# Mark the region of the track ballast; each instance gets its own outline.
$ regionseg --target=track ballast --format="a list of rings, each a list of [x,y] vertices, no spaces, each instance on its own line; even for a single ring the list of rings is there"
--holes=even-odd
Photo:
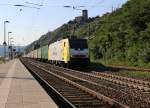
[[[33,68],[34,66],[36,73],[36,74],[40,74],[43,78],[43,80],[45,75],[45,80],[47,79],[48,80],[49,79],[48,83],[56,89],[60,94],[64,96],[66,100],[67,100],[76,107],[80,107],[78,108],[85,107],[93,108],[97,107],[99,108],[103,106],[105,108],[115,107],[117,108],[121,107],[142,108],[148,108],[150,104],[150,100],[149,95],[150,97],[149,90],[149,85],[143,83],[139,83],[135,84],[134,83],[130,83],[130,80],[118,80],[119,78],[107,76],[108,75],[97,75],[96,73],[88,74],[90,73],[85,73],[78,71],[63,68],[50,65],[51,64],[42,63],[34,60],[28,59],[23,59],[22,61],[26,64],[28,64],[28,67]],[[53,75],[55,78],[59,78],[59,79],[61,83],[57,82],[55,79],[51,79]],[[71,88],[71,89],[66,86],[66,85],[70,85],[76,88],[77,89]],[[61,81],[65,81],[64,86],[60,86],[58,85],[63,85]],[[83,94],[83,96],[78,94]],[[49,77],[49,78],[46,77],[50,76]],[[71,95],[74,94],[73,96]]]

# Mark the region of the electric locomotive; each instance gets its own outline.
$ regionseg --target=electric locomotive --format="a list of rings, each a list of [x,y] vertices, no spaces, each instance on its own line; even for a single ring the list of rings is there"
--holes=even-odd
[[[55,42],[49,45],[48,58],[49,61],[54,64],[65,65],[63,66],[70,65],[89,65],[90,62],[89,57],[87,41],[86,39],[70,39],[66,38],[68,39],[63,39]]]
[[[66,67],[70,65],[72,66],[76,65],[81,66],[89,66],[90,64],[88,49],[87,39],[70,39],[66,38],[66,39],[59,40],[55,42],[51,43],[48,45],[43,46],[30,52],[25,56],[28,57],[43,61],[49,62],[49,63],[57,65]]]

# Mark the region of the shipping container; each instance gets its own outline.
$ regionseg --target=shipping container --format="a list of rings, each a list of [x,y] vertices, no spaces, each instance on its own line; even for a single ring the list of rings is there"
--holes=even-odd
[[[48,60],[48,45],[44,46],[42,46],[41,49],[41,58],[44,60]]]
[[[37,59],[37,49],[35,50],[33,50],[33,58]]]
[[[35,57],[33,56],[33,54],[34,56],[33,51],[30,52],[30,57],[33,58]]]
[[[36,58],[41,59],[41,48],[38,48],[37,53],[38,57]]]

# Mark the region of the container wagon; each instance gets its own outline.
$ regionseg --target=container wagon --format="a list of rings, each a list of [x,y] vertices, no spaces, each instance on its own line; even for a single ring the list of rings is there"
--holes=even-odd
[[[38,48],[37,51],[37,59],[40,60],[41,60],[41,48]]]
[[[33,50],[33,58],[36,59],[37,59],[37,49]]]
[[[41,60],[44,61],[48,61],[48,45],[44,45],[46,46],[42,46],[41,49]]]

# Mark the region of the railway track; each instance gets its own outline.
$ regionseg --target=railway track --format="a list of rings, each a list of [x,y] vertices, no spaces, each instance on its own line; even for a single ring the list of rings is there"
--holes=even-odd
[[[119,69],[133,71],[137,71],[146,72],[150,72],[150,69],[148,68],[142,68],[132,67],[118,66],[109,65],[105,65],[105,67],[107,67]]]
[[[149,102],[149,98],[150,96],[148,91],[146,90],[149,88],[144,88],[144,87],[131,85],[124,83],[122,83],[118,81],[117,82],[111,79],[108,80],[108,79],[99,77],[87,74],[72,70],[66,71],[68,69],[64,69],[66,74],[67,73],[68,73],[75,76],[79,79],[79,78],[81,79],[85,79],[87,81],[91,80],[90,81],[91,85],[94,84],[95,84],[95,88],[93,86],[93,88],[89,85],[88,88],[90,88],[95,90],[97,92],[103,93],[105,95],[112,98],[117,100],[117,101],[121,102],[130,106],[135,106],[139,104],[140,107],[142,100],[143,102],[144,105],[145,105]],[[58,71],[57,74],[63,74],[61,73],[60,72],[60,71]],[[109,94],[109,96],[107,93],[110,92],[110,91],[114,93],[109,93]],[[124,99],[127,100],[129,101],[124,101]],[[52,70],[56,72],[56,68],[55,70]],[[119,98],[119,97],[123,97],[124,98]],[[102,89],[103,87],[103,90],[100,90],[100,89]],[[104,91],[108,91],[106,93]],[[118,94],[120,95],[118,98]],[[98,90],[97,90],[95,89],[96,88],[98,89]],[[101,88],[99,89],[98,88],[98,87]],[[143,99],[145,100],[143,101],[142,98]],[[145,107],[146,106],[142,107],[145,108]],[[112,94],[114,95],[110,95],[111,94]],[[57,68],[59,68],[58,66]],[[62,69],[61,70],[62,73]]]
[[[40,64],[34,62],[30,62],[27,60],[22,59],[22,61],[26,66],[27,67],[39,77],[46,83],[51,87],[56,90],[58,94],[62,96],[61,97],[69,103],[71,107],[76,108],[128,108],[128,106],[122,104],[109,98],[102,95],[98,93],[97,93],[90,89],[83,86],[84,82],[83,80],[79,80],[73,81],[75,79],[70,77],[67,78],[54,72],[51,72],[47,70]],[[81,83],[83,84],[78,84]],[[73,80],[70,80],[71,79]],[[78,82],[80,83],[77,83]]]
[[[63,68],[59,67],[51,66],[51,65],[39,62],[35,63],[36,62],[32,61],[36,65],[45,69],[53,72],[56,74],[64,77],[81,85],[93,90],[97,93],[103,94],[106,96],[124,104],[129,106],[133,108],[149,108],[150,104],[150,98],[149,85],[148,85],[145,83],[137,83],[136,81],[134,84],[132,80],[130,84],[130,80],[121,80],[123,79],[117,80],[120,78],[116,78],[114,75],[114,78],[110,77],[111,76],[97,74],[96,72],[91,74],[81,72],[73,70]]]
[[[94,75],[101,76],[108,78],[110,78],[116,80],[128,82],[132,84],[141,86],[148,87],[150,88],[150,82],[148,81],[139,80],[131,78],[124,77],[116,75],[105,73],[98,72],[92,71],[93,76]]]

